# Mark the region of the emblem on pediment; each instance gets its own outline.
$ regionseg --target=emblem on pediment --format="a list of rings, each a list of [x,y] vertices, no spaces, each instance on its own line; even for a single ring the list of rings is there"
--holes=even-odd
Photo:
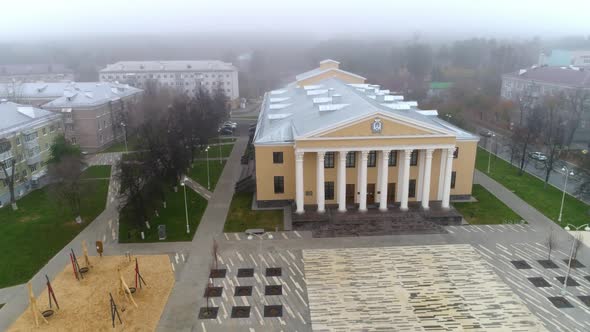
[[[382,123],[381,119],[377,118],[376,118],[371,125],[371,129],[373,133],[378,134],[382,132],[383,123]]]

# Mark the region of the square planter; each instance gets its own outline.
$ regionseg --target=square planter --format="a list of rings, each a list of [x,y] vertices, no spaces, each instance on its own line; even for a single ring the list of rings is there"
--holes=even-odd
[[[517,270],[518,269],[530,269],[532,268],[526,261],[522,260],[514,260],[516,261],[511,261],[511,262]]]
[[[225,278],[227,270],[225,269],[212,269],[210,272],[209,278]]]
[[[208,287],[205,289],[204,296],[205,297],[221,297],[223,289],[223,287]]]
[[[264,317],[282,317],[282,305],[265,305],[264,308]]]
[[[249,318],[250,316],[250,306],[234,306],[233,308],[232,306],[231,317],[232,318]]]
[[[548,269],[552,269],[559,268],[559,266],[554,262],[550,260],[539,260],[537,261],[543,268]]]
[[[533,277],[527,279],[536,287],[551,287],[551,284],[548,282],[542,277]]]
[[[282,295],[282,285],[269,285],[265,286],[265,296],[280,295]]]
[[[560,308],[573,308],[573,305],[563,297],[548,297],[548,299],[555,307]]]
[[[579,286],[579,283],[574,280],[571,276],[569,276],[567,282],[567,286]],[[565,279],[565,277],[556,277],[556,278],[563,286]]]
[[[578,296],[578,299],[582,302],[588,307],[590,308],[590,296]]]
[[[234,296],[251,296],[252,294],[252,286],[236,286],[235,289]]]
[[[282,268],[266,268],[266,276],[269,277],[280,277],[282,274]]]
[[[584,265],[576,259],[572,259],[571,264],[571,268],[583,268],[586,266]],[[566,265],[566,267],[569,262],[569,259],[564,259],[563,261],[564,261]]]
[[[242,269],[238,269],[237,276],[238,278],[253,277],[254,273],[254,269],[252,268],[240,268]]]
[[[208,307],[201,307],[199,311],[199,319],[216,319],[217,317],[218,312],[219,308],[217,307],[212,307],[206,308]]]

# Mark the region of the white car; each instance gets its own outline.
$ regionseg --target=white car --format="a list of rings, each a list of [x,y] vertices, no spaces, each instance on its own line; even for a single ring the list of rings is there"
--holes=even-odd
[[[531,152],[530,154],[529,152],[529,157],[536,160],[541,161],[545,161],[547,160],[547,156],[544,154],[540,152]]]
[[[231,129],[236,129],[237,127],[237,123],[235,123],[237,122],[227,121],[223,123],[223,126],[227,126],[233,128]]]

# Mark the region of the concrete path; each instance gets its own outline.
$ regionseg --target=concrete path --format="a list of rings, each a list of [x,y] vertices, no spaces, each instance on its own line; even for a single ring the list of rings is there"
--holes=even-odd
[[[206,286],[208,279],[209,266],[212,260],[211,252],[214,239],[223,239],[222,233],[225,221],[233,195],[235,182],[239,179],[241,168],[240,159],[246,147],[248,141],[248,137],[239,137],[226,164],[199,225],[198,229],[190,247],[189,254],[190,258],[187,262],[170,296],[159,323],[158,331],[191,331],[191,327],[198,325],[197,314],[197,309],[205,304],[202,293]]]
[[[186,182],[189,188],[190,188],[197,193],[209,201],[211,198],[213,194],[206,188],[201,185],[192,179],[188,177]]]

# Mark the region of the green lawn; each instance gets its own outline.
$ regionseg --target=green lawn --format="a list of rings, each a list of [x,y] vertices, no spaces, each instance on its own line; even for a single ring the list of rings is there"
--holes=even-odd
[[[221,157],[224,158],[229,157],[233,148],[234,144],[224,144],[226,145],[214,146],[210,146],[209,153],[209,158],[219,158],[220,156],[220,151],[221,153]],[[206,158],[207,155],[204,149],[197,154],[196,158]]]
[[[83,180],[84,179],[106,179],[110,178],[111,172],[111,166],[109,165],[98,165],[94,166],[91,166],[86,169],[82,175]]]
[[[223,143],[229,143],[234,142],[238,139],[234,138],[214,138],[209,140],[210,144],[215,144],[220,142]]]
[[[84,222],[79,225],[75,223],[74,216],[55,199],[50,186],[34,191],[17,201],[19,209],[13,212],[9,205],[0,210],[0,288],[14,285],[26,282],[40,269],[60,250],[104,210],[108,189],[108,180],[89,180],[82,183],[81,217]],[[74,250],[80,252],[80,247],[78,243]]]
[[[473,202],[453,203],[453,205],[464,217],[470,224],[501,224],[506,222],[504,221],[519,221],[523,219],[481,185],[475,184],[473,187],[472,195],[477,199],[477,202]]]
[[[166,225],[167,240],[164,240],[169,242],[178,241],[190,241],[192,238],[199,224],[208,202],[202,197],[189,188],[186,189],[188,210],[190,229],[190,234],[186,234],[186,220],[183,188],[179,185],[176,193],[171,189],[166,193],[167,209],[162,207],[158,210],[159,216],[158,218],[153,211],[149,215],[151,228],[148,231],[144,224],[142,229],[145,233],[145,240],[141,240],[140,230],[135,229],[133,222],[124,209],[121,213],[119,227],[120,236],[119,243],[145,242],[163,242],[158,239],[158,233],[157,229],[158,225],[162,224]]]
[[[253,197],[253,193],[235,193],[232,200],[226,221],[224,227],[224,232],[243,232],[247,229],[256,228],[263,228],[267,231],[274,231],[277,226],[279,230],[283,230],[283,210],[255,211],[251,209],[251,205]]]
[[[194,167],[190,169],[188,176],[206,188],[208,183],[207,172],[207,160],[199,160],[194,163]],[[226,161],[219,162],[219,160],[209,160],[210,187],[209,190],[214,191],[217,182],[222,172],[225,165]]]
[[[538,178],[526,173],[520,176],[518,174],[518,168],[499,158],[492,157],[491,172],[489,176],[513,192],[518,196],[549,218],[557,222],[561,201],[562,191],[550,185],[544,188],[544,182]],[[588,216],[589,206],[575,198],[566,194],[563,212],[562,222],[562,226],[568,224],[581,225],[588,222]],[[485,173],[487,170],[488,156],[488,152],[479,147],[476,159],[476,168]]]

